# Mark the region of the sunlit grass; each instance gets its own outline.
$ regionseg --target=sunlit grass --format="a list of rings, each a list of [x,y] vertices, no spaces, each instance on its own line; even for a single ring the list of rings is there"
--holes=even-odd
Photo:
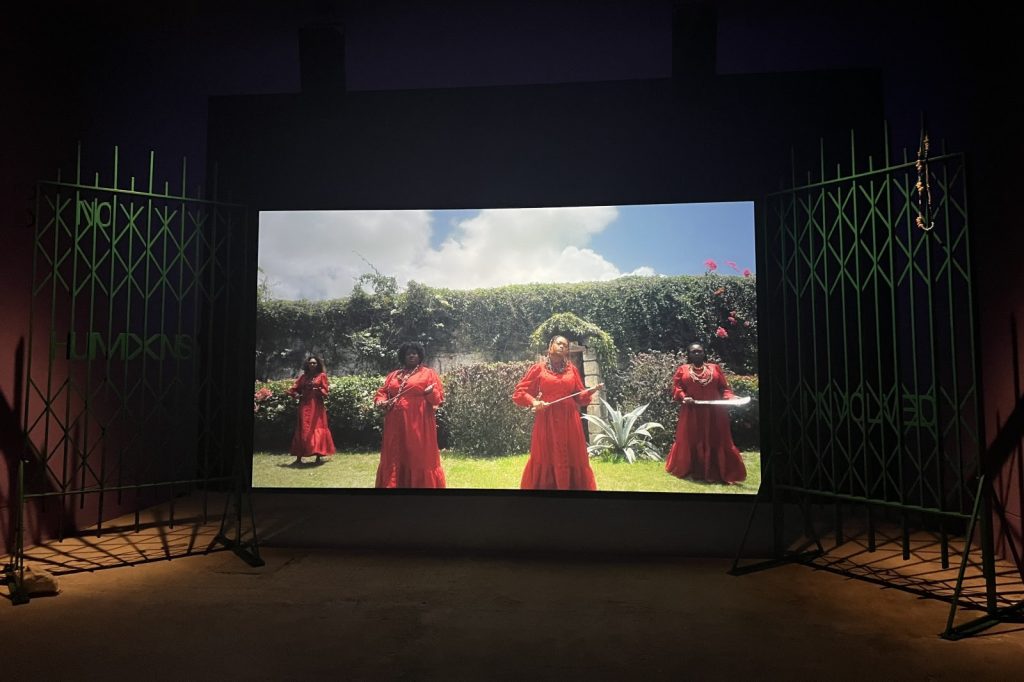
[[[341,452],[317,465],[308,457],[302,465],[293,465],[294,458],[286,454],[259,452],[253,456],[253,486],[258,487],[301,488],[373,488],[380,455],[376,452]],[[760,458],[758,451],[742,452],[748,475],[745,482],[735,485],[710,484],[678,479],[665,472],[663,462],[639,461],[633,464],[592,459],[591,464],[600,491],[620,491],[742,494],[756,492],[761,481]],[[528,458],[527,454],[490,458],[481,458],[444,450],[442,460],[449,488],[476,489],[518,489],[522,472]]]

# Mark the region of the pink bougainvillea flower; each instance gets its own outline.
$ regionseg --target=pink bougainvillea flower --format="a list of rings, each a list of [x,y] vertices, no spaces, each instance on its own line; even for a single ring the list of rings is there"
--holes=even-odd
[[[751,322],[749,320],[744,322],[744,327],[748,328],[751,326]]]
[[[729,316],[727,319],[730,324],[735,326],[737,324],[737,320],[734,316]]]
[[[703,263],[708,271],[712,271],[717,269],[717,263],[712,259],[708,259]]]
[[[725,261],[726,265],[738,272],[739,270],[737,264],[733,261]]]
[[[719,288],[714,291],[713,294],[715,296],[721,296],[725,291],[724,286],[723,288]]]
[[[748,268],[743,270],[743,273],[742,273],[744,277],[750,277],[753,275],[752,271]]]
[[[722,327],[718,327],[715,332],[715,335],[719,338],[728,338],[728,332]]]
[[[261,402],[272,396],[272,391],[266,387],[262,387],[254,393],[254,398],[256,402]]]

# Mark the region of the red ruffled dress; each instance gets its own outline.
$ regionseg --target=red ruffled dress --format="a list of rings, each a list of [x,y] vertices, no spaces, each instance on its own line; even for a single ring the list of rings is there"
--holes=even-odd
[[[579,409],[591,403],[591,394],[586,393],[545,408],[536,414],[531,439],[530,456],[521,479],[521,489],[598,490],[592,469],[591,470]],[[532,366],[516,387],[512,397],[515,403],[524,407],[531,407],[535,398],[550,402],[585,389],[576,367],[568,362],[563,373],[557,373],[548,368],[547,363],[539,363]]]
[[[326,374],[322,372],[312,377],[304,373],[294,383],[288,393],[299,398],[296,426],[290,448],[290,454],[297,457],[334,454],[336,450],[332,435],[329,429],[327,413],[324,404],[324,397],[329,393],[329,382]]]
[[[680,478],[719,483],[737,483],[746,479],[746,470],[741,456],[732,439],[728,408],[721,406],[686,404],[680,406],[675,440],[666,461],[666,471]],[[690,364],[680,365],[673,377],[673,399],[680,402],[687,396],[696,400],[716,400],[736,397],[729,387],[722,371],[715,363],[704,363],[705,370],[695,375]]]
[[[442,384],[437,374],[430,368],[420,365],[408,375],[403,369],[390,372],[373,399],[378,406],[403,391],[385,416],[380,463],[377,471],[375,488],[446,488],[446,479],[441,464],[437,438],[435,410],[444,400]],[[434,389],[425,395],[424,390],[433,383]]]

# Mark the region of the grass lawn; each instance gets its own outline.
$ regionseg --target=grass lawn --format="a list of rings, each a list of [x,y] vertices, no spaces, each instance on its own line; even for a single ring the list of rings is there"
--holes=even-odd
[[[259,487],[302,488],[373,488],[379,457],[379,452],[340,452],[319,465],[307,458],[302,465],[294,465],[291,455],[265,452],[256,452],[253,461],[253,486]],[[615,463],[596,459],[590,460],[600,491],[622,491],[708,493],[755,493],[760,485],[761,476],[759,451],[742,452],[748,475],[746,481],[737,485],[710,484],[678,479],[666,473],[662,462]],[[442,451],[441,456],[449,488],[478,489],[517,489],[528,454],[491,458],[480,458],[450,451]]]

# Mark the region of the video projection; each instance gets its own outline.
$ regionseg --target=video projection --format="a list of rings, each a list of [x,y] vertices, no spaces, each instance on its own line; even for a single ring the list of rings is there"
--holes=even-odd
[[[447,210],[385,210],[262,212],[260,216],[254,407],[253,487],[335,489],[408,488],[561,490],[754,494],[760,485],[756,286],[753,203],[730,203]]]

